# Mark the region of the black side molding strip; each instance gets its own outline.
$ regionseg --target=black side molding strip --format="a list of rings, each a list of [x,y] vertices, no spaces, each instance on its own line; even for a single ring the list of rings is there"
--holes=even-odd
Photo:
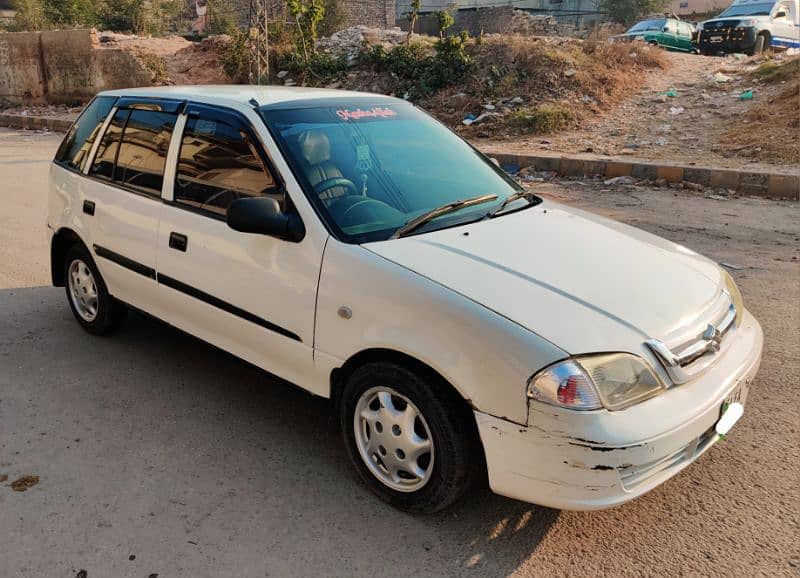
[[[296,341],[302,342],[301,338],[294,333],[242,309],[193,287],[185,284],[177,280],[159,273],[157,276],[158,283],[166,286],[190,296],[222,310],[258,325],[279,334]]]
[[[155,270],[103,247],[94,244],[94,249],[97,256],[104,258],[135,272],[155,280],[159,283],[190,296],[257,325],[291,339],[302,343],[302,339],[296,334],[292,332],[220,299],[170,277],[160,274],[156,274]]]
[[[132,271],[152,279],[156,279],[156,273],[154,269],[126,257],[103,247],[94,244],[94,250],[97,256],[104,258]]]

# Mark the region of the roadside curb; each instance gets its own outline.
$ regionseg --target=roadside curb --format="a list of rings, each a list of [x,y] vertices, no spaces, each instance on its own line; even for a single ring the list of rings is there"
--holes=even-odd
[[[679,183],[684,181],[711,188],[733,189],[743,194],[774,199],[800,200],[800,174],[787,172],[774,172],[706,167],[692,165],[668,164],[621,158],[588,158],[556,154],[496,154],[489,150],[483,149],[484,153],[498,160],[503,168],[511,172],[529,166],[539,171],[552,171],[562,176],[601,176],[607,178],[629,176],[639,179],[663,179],[670,183]]]
[[[5,127],[32,130],[47,130],[55,132],[66,132],[71,126],[73,121],[59,118],[22,115],[4,114],[0,113],[0,126]]]

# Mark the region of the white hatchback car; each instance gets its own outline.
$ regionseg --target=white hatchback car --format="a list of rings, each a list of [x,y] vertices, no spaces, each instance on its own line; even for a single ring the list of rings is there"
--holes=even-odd
[[[340,418],[345,446],[360,476],[375,493],[398,508],[433,512],[452,503],[485,474],[495,493],[558,508],[585,510],[615,506],[643,494],[677,473],[713,445],[740,415],[761,356],[762,333],[730,276],[714,263],[684,247],[621,224],[542,199],[520,187],[489,160],[410,103],[383,96],[325,90],[223,86],[150,88],[101,93],[88,105],[61,145],[51,170],[48,227],[51,238],[53,284],[63,286],[78,323],[97,335],[111,330],[129,306],[148,313],[331,401]]]

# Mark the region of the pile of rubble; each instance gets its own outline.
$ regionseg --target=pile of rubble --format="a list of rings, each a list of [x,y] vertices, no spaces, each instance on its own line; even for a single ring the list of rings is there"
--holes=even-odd
[[[509,33],[530,36],[574,36],[576,32],[575,26],[571,24],[563,24],[558,22],[556,18],[550,15],[539,15],[530,13],[523,10],[514,10],[509,29]]]
[[[318,40],[317,47],[322,52],[336,56],[344,55],[350,58],[356,58],[363,45],[367,44],[371,46],[381,45],[385,48],[390,49],[405,42],[407,33],[396,27],[389,29],[372,28],[367,26],[361,26],[350,27]]]

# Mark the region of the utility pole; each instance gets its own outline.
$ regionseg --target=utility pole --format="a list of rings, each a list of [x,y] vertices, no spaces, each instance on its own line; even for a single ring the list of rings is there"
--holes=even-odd
[[[261,84],[267,80],[269,75],[269,42],[268,35],[269,13],[269,0],[250,0],[249,8],[248,31],[250,43],[250,54],[249,79],[251,84]]]

